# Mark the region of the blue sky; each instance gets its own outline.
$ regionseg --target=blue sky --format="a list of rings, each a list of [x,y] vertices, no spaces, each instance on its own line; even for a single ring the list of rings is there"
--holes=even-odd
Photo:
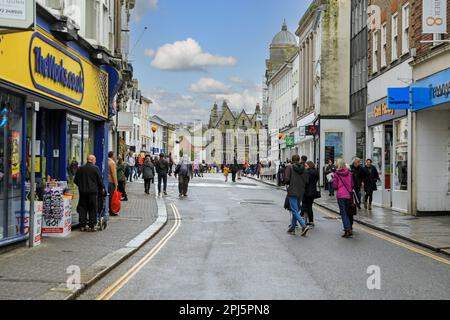
[[[224,99],[228,100],[231,108],[237,110],[245,109],[252,112],[257,102],[261,102],[261,86],[265,69],[265,61],[268,57],[270,43],[274,35],[281,30],[282,23],[285,18],[291,32],[295,32],[299,20],[311,1],[286,0],[138,0],[132,16],[130,49],[135,48],[131,55],[136,77],[144,94],[155,102],[151,112],[158,115],[170,122],[182,122],[208,119],[210,110],[215,101],[221,104]],[[144,27],[148,27],[141,41],[135,46],[136,42],[141,35]]]

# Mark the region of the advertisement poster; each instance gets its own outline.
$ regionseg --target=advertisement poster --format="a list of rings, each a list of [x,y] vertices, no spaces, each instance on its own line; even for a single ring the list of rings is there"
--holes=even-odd
[[[334,158],[335,162],[338,159],[343,158],[344,154],[343,153],[343,133],[341,132],[326,132],[325,135],[325,148],[329,147],[329,149],[333,148],[334,152]]]
[[[11,144],[11,154],[12,178],[15,179],[19,177],[20,173],[20,156],[19,152],[20,144],[20,139],[19,132],[17,131],[12,131]]]

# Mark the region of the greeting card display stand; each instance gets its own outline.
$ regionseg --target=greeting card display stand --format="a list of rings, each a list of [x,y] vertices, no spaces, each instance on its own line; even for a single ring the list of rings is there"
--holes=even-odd
[[[71,233],[72,225],[72,205],[71,207],[72,196],[64,193],[67,188],[67,182],[63,181],[56,181],[54,182],[47,182],[46,185],[44,196],[42,224],[42,235],[45,237],[66,237]]]

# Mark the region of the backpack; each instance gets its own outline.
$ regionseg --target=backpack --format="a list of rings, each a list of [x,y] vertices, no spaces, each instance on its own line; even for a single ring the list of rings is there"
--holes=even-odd
[[[188,174],[188,168],[187,164],[183,162],[180,167],[179,174],[182,176],[187,176]]]

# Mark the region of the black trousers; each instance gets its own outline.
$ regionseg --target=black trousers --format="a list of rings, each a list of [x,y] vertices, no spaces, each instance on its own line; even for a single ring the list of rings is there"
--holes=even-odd
[[[314,198],[305,196],[304,198],[302,207],[304,212],[307,214],[309,223],[313,223],[314,222],[314,218],[313,209]]]
[[[179,183],[178,185],[179,189],[179,193],[182,195],[186,195],[188,191],[188,186],[190,181],[190,177],[188,176],[181,176],[180,174],[179,179]]]
[[[237,172],[232,172],[232,181],[235,182],[236,182],[236,176]]]
[[[126,181],[118,181],[118,191],[121,192],[124,198],[127,199],[126,188]]]
[[[85,227],[88,223],[90,228],[94,228],[97,224],[98,202],[98,194],[96,193],[94,194],[80,194],[80,197],[78,205],[77,210],[79,214],[79,221],[80,227]],[[89,216],[89,222],[88,219],[88,214]]]
[[[365,203],[369,202],[367,203],[372,204],[373,196],[373,191],[366,191],[365,194]]]
[[[148,179],[144,179],[145,193],[149,193],[150,192],[150,188],[152,179],[150,178]]]
[[[159,174],[158,177],[158,193],[161,193],[161,183],[165,184],[164,185],[163,191],[166,192],[167,188],[167,174]]]
[[[113,195],[115,188],[115,184],[113,183],[108,183],[108,187],[109,201],[109,212],[111,215],[111,204]]]

